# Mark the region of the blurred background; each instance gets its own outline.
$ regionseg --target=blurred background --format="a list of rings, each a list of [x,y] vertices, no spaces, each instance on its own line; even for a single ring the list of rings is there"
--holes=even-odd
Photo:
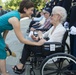
[[[0,0],[0,5],[1,7],[2,5],[3,9],[8,10],[17,10],[19,6],[19,3],[23,0]],[[45,6],[45,4],[44,0],[30,0],[34,2],[35,8],[35,9],[40,10]]]

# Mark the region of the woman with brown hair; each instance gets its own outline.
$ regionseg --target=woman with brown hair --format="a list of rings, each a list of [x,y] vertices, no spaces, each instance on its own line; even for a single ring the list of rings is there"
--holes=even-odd
[[[12,11],[0,17],[0,65],[1,75],[9,75],[6,71],[6,60],[7,54],[5,50],[6,44],[5,43],[5,39],[7,35],[8,31],[14,29],[14,31],[16,35],[20,42],[26,44],[31,45],[35,45],[39,46],[43,44],[44,44],[45,40],[43,40],[43,39],[38,42],[32,42],[28,40],[25,39],[22,34],[20,28],[20,19],[26,17],[30,17],[33,13],[34,6],[32,2],[29,0],[30,1],[24,0],[20,3],[19,10],[17,11]],[[3,32],[3,37],[2,35]]]

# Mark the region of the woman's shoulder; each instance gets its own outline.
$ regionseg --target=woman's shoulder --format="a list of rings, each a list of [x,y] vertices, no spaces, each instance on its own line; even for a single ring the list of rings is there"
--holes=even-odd
[[[66,30],[62,24],[61,23],[57,25],[59,26],[56,27],[56,30],[61,31],[65,31]]]
[[[8,14],[13,17],[17,17],[20,21],[20,15],[18,11],[15,10],[8,13]]]
[[[18,15],[19,15],[19,12],[15,10],[8,13],[9,14],[15,15],[13,14]]]
[[[64,28],[63,24],[60,23],[60,25],[59,23],[57,27],[59,28],[60,27]]]
[[[9,16],[7,17],[11,16],[15,16],[18,15],[19,16],[20,15],[18,11],[13,11],[9,12],[5,14],[2,16],[1,17],[7,16],[5,17]]]
[[[63,24],[60,24],[58,28],[58,30],[62,31],[66,31],[65,26],[64,28]]]

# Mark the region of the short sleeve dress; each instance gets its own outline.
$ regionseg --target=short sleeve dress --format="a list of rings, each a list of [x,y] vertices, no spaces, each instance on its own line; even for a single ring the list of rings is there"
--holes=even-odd
[[[12,30],[14,28],[12,26],[8,21],[9,18],[14,17],[18,18],[19,21],[20,19],[20,13],[17,11],[13,11],[9,12],[5,14],[2,16],[0,16],[0,59],[6,59],[7,55],[5,49],[6,45],[4,40],[2,36],[2,32],[4,32],[6,30]]]

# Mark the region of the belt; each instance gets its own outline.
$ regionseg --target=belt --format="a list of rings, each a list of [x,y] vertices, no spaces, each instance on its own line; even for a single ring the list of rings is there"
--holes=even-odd
[[[76,6],[76,2],[72,2],[71,4],[72,8],[74,6]]]

